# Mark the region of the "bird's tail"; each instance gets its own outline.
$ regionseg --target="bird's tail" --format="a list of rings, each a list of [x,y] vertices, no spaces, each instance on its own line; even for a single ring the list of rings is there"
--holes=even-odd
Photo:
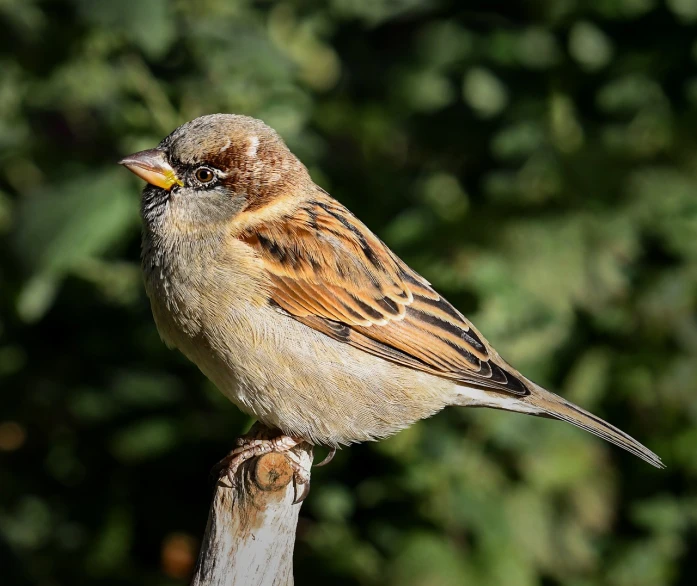
[[[657,455],[633,438],[614,426],[557,395],[546,390],[530,381],[527,381],[532,393],[521,400],[539,410],[538,415],[550,417],[570,423],[624,449],[657,468],[665,468],[665,466]]]
[[[557,419],[570,423],[624,449],[659,469],[665,467],[658,456],[629,435],[605,421],[557,395],[552,393],[519,375],[531,392],[527,395],[520,396],[469,387],[458,386],[456,391],[457,395],[454,404],[463,406],[480,407],[487,407]]]

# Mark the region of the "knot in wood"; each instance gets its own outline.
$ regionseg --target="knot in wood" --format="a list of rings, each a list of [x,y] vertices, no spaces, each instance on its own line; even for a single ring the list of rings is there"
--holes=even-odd
[[[292,479],[293,475],[293,471],[287,458],[283,453],[271,452],[262,456],[257,459],[254,474],[255,482],[261,490],[268,491],[277,491],[282,489],[288,485]]]

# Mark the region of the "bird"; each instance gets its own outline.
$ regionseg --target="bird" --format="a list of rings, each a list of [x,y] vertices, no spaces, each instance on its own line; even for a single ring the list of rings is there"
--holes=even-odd
[[[274,130],[258,119],[238,114],[210,114],[189,121],[172,132],[158,146],[123,158],[119,163],[147,182],[141,196],[142,236],[142,271],[155,323],[164,343],[180,351],[240,409],[274,432],[260,439],[241,442],[225,462],[231,472],[249,458],[270,451],[286,452],[304,441],[334,450],[344,445],[383,439],[450,406],[493,408],[565,421],[605,439],[659,468],[664,466],[657,455],[620,429],[531,381],[503,359],[474,325],[343,205],[313,181],[307,169]]]

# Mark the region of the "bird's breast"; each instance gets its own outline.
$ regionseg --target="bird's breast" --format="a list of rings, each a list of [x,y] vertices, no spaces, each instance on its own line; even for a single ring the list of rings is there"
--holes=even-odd
[[[150,300],[155,320],[161,334],[167,343],[181,348],[181,337],[196,338],[218,330],[233,316],[244,314],[250,304],[259,306],[267,304],[267,288],[260,263],[246,244],[221,234],[199,239],[157,238],[146,234],[143,239],[142,262],[146,291]]]

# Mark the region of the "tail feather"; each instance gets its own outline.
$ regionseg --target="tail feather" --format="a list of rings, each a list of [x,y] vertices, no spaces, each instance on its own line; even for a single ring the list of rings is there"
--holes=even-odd
[[[657,455],[632,437],[609,423],[566,400],[534,384],[532,394],[525,398],[525,402],[536,407],[542,415],[568,422],[603,439],[624,449],[659,469],[665,468],[665,466]]]

